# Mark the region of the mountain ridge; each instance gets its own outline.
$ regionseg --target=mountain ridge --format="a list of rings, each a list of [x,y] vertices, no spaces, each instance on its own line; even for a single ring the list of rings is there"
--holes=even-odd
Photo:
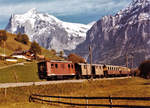
[[[78,44],[83,42],[84,41],[86,37],[86,33],[89,28],[90,30],[91,25],[87,25],[75,23],[72,23],[64,22],[53,16],[46,13],[41,13],[39,12],[34,8],[30,10],[27,13],[18,15],[12,15],[6,28],[7,31],[13,33],[19,33],[17,32],[25,33],[30,37],[28,38],[32,41],[34,40],[37,42],[42,46],[47,49],[55,49],[56,51],[67,50],[71,50],[75,49]]]
[[[89,57],[88,53],[86,54],[80,54],[81,51],[82,53],[82,49],[87,49],[87,53],[88,51],[88,46],[91,45],[93,50],[93,63],[99,63],[108,64],[121,65],[125,66],[126,64],[126,55],[128,55],[129,61],[129,65],[131,66],[131,58],[132,54],[134,58],[133,63],[134,61],[134,67],[138,66],[143,60],[148,59],[150,58],[150,50],[149,52],[150,46],[150,1],[148,0],[133,0],[129,5],[128,7],[120,11],[113,16],[106,16],[96,22],[87,33],[87,36],[85,41],[77,46],[75,52],[83,56],[89,61]]]

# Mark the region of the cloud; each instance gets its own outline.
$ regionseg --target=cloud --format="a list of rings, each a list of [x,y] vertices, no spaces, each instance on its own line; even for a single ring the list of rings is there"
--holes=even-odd
[[[0,0],[0,8],[1,12],[0,13],[0,17],[5,17],[9,18],[12,13],[17,14],[21,14],[26,12],[32,8],[36,8],[39,12],[42,12],[51,14],[55,16],[68,16],[90,14],[94,14],[98,13],[105,14],[118,11],[123,8],[128,4],[130,0]]]
[[[119,7],[123,7],[130,1],[128,0],[121,0],[123,1],[117,0],[11,0],[13,1],[7,0],[1,0],[0,5],[0,10],[3,10],[1,14],[0,12],[0,15],[5,14],[3,15],[9,14],[9,15],[13,13],[23,13],[32,8],[37,8],[39,11],[51,13],[62,15],[67,15],[83,13],[83,12],[100,11],[106,9],[110,9]],[[116,2],[117,1],[119,2]]]

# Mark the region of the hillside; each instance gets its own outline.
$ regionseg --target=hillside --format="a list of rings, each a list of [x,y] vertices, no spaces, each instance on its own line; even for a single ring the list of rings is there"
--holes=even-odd
[[[7,39],[5,47],[5,54],[9,56],[10,55],[17,49],[20,48],[23,50],[29,50],[31,43],[30,41],[27,45],[23,44],[22,43],[15,40],[16,36],[16,34],[8,33],[7,31]],[[43,55],[48,58],[51,59],[63,59],[59,57],[53,54],[54,53],[50,50],[44,49],[46,48],[41,47],[42,51],[41,50],[41,55]],[[0,54],[4,54],[4,46],[2,43],[0,46]]]

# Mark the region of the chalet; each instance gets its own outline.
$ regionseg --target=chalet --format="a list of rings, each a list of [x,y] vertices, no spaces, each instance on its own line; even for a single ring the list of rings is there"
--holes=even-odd
[[[13,57],[24,59],[29,60],[33,59],[35,55],[34,54],[34,53],[29,50],[24,50],[26,51],[16,51],[12,54],[10,55]]]

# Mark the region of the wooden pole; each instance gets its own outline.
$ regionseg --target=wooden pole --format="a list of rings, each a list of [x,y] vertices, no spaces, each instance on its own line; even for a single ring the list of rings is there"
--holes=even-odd
[[[133,54],[132,57],[131,67],[132,66],[131,68],[133,68]]]
[[[90,60],[90,65],[91,75],[91,79],[93,79],[92,66],[92,48],[90,44],[89,48],[89,52]]]
[[[88,108],[88,99],[86,99],[86,108]],[[87,97],[87,96],[86,95],[86,97]]]
[[[110,95],[109,98],[110,108],[112,108],[112,100]]]
[[[13,74],[15,81],[18,82],[18,80],[16,72],[14,70]]]
[[[4,92],[5,98],[7,95],[7,87],[6,89],[5,87]]]

